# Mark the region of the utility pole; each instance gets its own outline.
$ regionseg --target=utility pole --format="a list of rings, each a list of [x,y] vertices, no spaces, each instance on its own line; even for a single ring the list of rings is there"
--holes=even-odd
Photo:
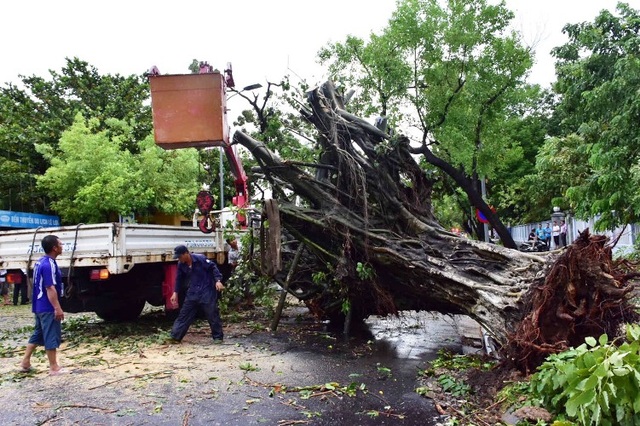
[[[219,173],[220,195],[220,209],[221,211],[224,207],[224,176],[223,155],[223,149],[224,148],[220,147],[219,154]]]
[[[486,203],[486,183],[485,178],[483,175],[481,178],[481,190],[482,198]],[[489,228],[488,223],[484,223],[483,225],[484,233],[484,238],[485,242],[490,242],[489,233]]]

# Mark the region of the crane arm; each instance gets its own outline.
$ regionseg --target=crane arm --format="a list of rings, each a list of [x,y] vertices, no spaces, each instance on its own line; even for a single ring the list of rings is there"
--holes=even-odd
[[[235,179],[234,183],[236,191],[236,195],[232,202],[235,207],[243,208],[248,205],[248,199],[247,176],[240,160],[237,155],[235,147],[233,146],[227,141],[222,147],[230,165],[231,171]]]

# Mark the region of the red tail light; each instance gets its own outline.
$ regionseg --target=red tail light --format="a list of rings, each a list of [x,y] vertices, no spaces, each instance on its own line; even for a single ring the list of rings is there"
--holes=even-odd
[[[105,280],[109,279],[110,274],[108,270],[103,268],[101,269],[92,269],[90,272],[90,280],[93,281]]]
[[[22,274],[18,272],[10,272],[6,274],[5,278],[7,283],[12,284],[21,284],[22,282]]]

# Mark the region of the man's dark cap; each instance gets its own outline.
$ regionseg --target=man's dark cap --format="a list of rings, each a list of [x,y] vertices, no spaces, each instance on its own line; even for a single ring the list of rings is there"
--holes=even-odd
[[[173,258],[176,259],[180,256],[186,253],[188,253],[188,250],[186,246],[182,245],[179,245],[174,248],[174,254]]]

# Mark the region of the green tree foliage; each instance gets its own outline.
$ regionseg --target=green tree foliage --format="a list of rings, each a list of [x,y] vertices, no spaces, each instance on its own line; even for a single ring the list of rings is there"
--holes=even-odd
[[[82,113],[84,117],[98,119],[98,129],[109,131],[106,120],[112,118],[126,121],[130,126],[130,133],[122,137],[121,148],[134,153],[138,152],[137,142],[147,137],[152,129],[150,109],[147,101],[149,97],[148,85],[141,76],[100,75],[96,69],[78,58],[68,59],[60,72],[50,71],[50,78],[35,76],[23,77],[20,85],[10,85],[0,88],[0,170],[7,172],[0,183],[0,207],[10,207],[39,212],[48,212],[48,200],[35,186],[36,177],[44,173],[50,164],[34,149],[36,145],[48,145],[55,151],[62,132],[71,126],[77,113]]]
[[[552,105],[543,101],[547,96],[539,97],[537,93],[533,88],[530,104],[525,104],[518,108],[505,124],[505,131],[515,143],[513,146],[514,154],[497,165],[495,176],[490,180],[488,185],[491,189],[490,199],[493,205],[498,207],[502,218],[513,223],[524,223],[538,221],[542,217],[548,217],[552,205],[549,201],[549,194],[555,193],[546,187],[556,188],[551,181],[542,191],[536,181],[535,185],[529,181],[531,175],[536,176],[536,164],[538,152],[543,144],[548,133],[549,121]],[[543,180],[545,184],[549,181]]]
[[[592,337],[587,338],[585,343],[574,349],[558,354],[551,355],[532,377],[530,383],[532,393],[537,396],[550,411],[577,422],[582,425],[636,425],[640,423],[640,350],[640,326],[628,323],[626,331],[627,341],[617,345],[609,341],[607,334],[600,336],[599,341]]]
[[[532,64],[532,54],[508,28],[513,15],[502,2],[493,6],[486,1],[454,0],[443,2],[435,0],[402,0],[381,35],[372,35],[367,42],[354,37],[348,37],[345,42],[328,46],[319,53],[321,61],[328,64],[333,75],[347,87],[357,88],[357,94],[352,101],[352,108],[361,115],[376,114],[389,117],[391,124],[416,131],[408,134],[422,145],[414,151],[424,155],[427,161],[449,174],[464,190],[473,205],[481,207],[482,199],[478,196],[480,177],[494,178],[503,164],[511,164],[522,159],[523,149],[512,135],[521,106],[535,94],[524,82],[528,70]]]
[[[602,11],[593,22],[566,25],[563,31],[570,38],[566,44],[555,49],[557,80],[554,89],[562,96],[556,112],[556,119],[560,124],[560,130],[565,137],[574,133],[582,138],[584,146],[580,147],[582,164],[561,163],[559,173],[575,173],[580,179],[573,178],[564,194],[578,218],[601,214],[600,227],[608,227],[614,224],[637,222],[640,218],[640,196],[637,190],[640,184],[640,99],[637,92],[640,85],[640,12],[623,3],[619,3],[615,14],[609,11]],[[553,153],[555,149],[549,148],[546,153]],[[588,167],[588,173],[582,173]]]
[[[197,180],[199,168],[197,151],[193,149],[166,151],[156,146],[150,135],[138,144],[138,155],[122,148],[134,129],[123,120],[109,119],[102,123],[97,118],[85,119],[78,113],[72,126],[63,133],[56,148],[44,143],[35,147],[51,165],[43,175],[38,177],[38,188],[47,193],[53,210],[57,212],[65,223],[90,223],[116,220],[118,214],[143,216],[159,211],[170,214],[191,214],[193,198],[198,188]]]
[[[588,163],[589,150],[582,137],[576,133],[563,137],[551,137],[546,140],[536,156],[535,173],[525,176],[522,180],[523,187],[528,188],[525,193],[540,206],[557,206],[566,212],[571,208],[564,194],[571,188],[577,187],[588,180],[592,171]],[[534,217],[529,218],[533,221],[538,219]]]

